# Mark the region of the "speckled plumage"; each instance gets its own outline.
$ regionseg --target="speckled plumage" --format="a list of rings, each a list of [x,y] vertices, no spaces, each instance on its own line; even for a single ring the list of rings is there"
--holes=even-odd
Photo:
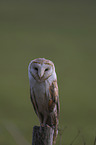
[[[28,70],[30,86],[30,93],[31,99],[35,112],[37,115],[39,119],[41,125],[48,125],[55,129],[54,130],[53,142],[55,143],[57,135],[58,129],[57,131],[58,122],[58,118],[60,110],[59,98],[58,91],[57,78],[55,70],[55,67],[52,61],[42,58],[38,58],[33,60],[32,60],[29,65]]]

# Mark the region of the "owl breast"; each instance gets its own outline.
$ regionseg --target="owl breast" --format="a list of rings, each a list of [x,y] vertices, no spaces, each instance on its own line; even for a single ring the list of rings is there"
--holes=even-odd
[[[44,112],[48,112],[48,106],[49,94],[48,96],[49,92],[49,83],[46,81],[40,83],[38,82],[36,82],[33,88],[36,100],[36,103],[37,101],[39,111],[43,113]]]

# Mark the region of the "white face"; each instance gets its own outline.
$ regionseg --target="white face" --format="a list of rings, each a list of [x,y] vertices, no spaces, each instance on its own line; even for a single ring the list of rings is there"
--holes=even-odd
[[[34,78],[36,80],[39,82],[41,82],[47,79],[52,75],[55,70],[54,65],[51,61],[47,60],[46,62],[45,58],[43,61],[39,61],[41,60],[37,61],[35,60],[30,63],[29,65],[29,69],[30,73]]]

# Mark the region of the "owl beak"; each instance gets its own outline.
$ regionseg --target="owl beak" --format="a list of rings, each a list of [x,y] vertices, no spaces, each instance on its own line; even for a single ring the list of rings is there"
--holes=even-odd
[[[38,71],[39,78],[41,79],[42,78],[44,73],[42,69],[39,73]]]

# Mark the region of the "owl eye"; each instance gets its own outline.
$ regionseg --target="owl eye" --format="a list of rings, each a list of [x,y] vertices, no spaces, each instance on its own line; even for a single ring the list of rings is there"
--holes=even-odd
[[[50,68],[46,68],[45,71],[48,71],[49,69]]]
[[[37,71],[38,71],[38,68],[37,67],[33,68]]]

